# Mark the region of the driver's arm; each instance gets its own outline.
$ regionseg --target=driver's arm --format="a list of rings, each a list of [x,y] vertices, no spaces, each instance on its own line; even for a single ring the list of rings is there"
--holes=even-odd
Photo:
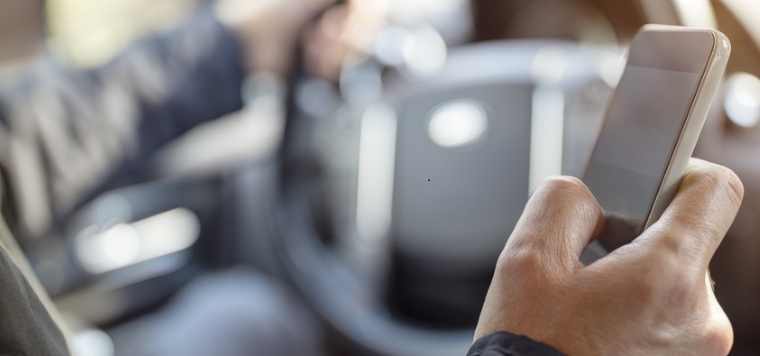
[[[661,218],[634,241],[588,266],[579,261],[581,250],[602,230],[603,216],[599,204],[581,181],[571,178],[558,178],[548,181],[532,197],[501,255],[476,331],[477,342],[473,346],[469,356],[598,355],[727,355],[731,348],[733,337],[731,324],[716,299],[707,273],[709,263],[735,217],[743,197],[743,186],[734,173],[727,168],[693,159],[677,196]]]
[[[18,81],[3,84],[0,93],[0,229],[0,355],[49,356],[67,356],[69,352],[55,309],[35,276],[11,232],[25,236],[37,236],[44,233],[54,217],[69,208],[123,162],[138,159],[200,122],[211,119],[240,107],[240,84],[244,76],[241,51],[237,39],[209,13],[202,13],[177,29],[142,40],[109,64],[90,70],[79,70],[43,60],[31,67]]]
[[[223,23],[211,10],[200,14],[176,29],[144,39],[130,47],[110,63],[95,69],[81,70],[43,59],[27,71],[20,80],[0,86],[0,273],[0,355],[49,356],[69,356],[66,339],[57,320],[56,312],[27,262],[13,235],[38,236],[45,233],[52,220],[73,207],[82,196],[90,193],[109,174],[123,165],[146,156],[168,141],[197,124],[241,108],[241,83],[250,67],[253,44],[246,41],[249,31],[243,31],[241,22]],[[277,1],[278,10],[287,9],[287,5]],[[249,21],[257,20],[252,12]]]
[[[331,0],[255,1],[224,0],[200,12],[179,27],[138,41],[109,63],[93,69],[84,70],[68,67],[49,59],[41,60],[16,81],[0,87],[0,171],[6,181],[6,213],[15,233],[32,237],[44,234],[54,220],[69,211],[86,196],[94,194],[97,187],[117,170],[128,171],[166,143],[199,124],[238,110],[242,107],[241,90],[243,80],[252,71],[284,71],[296,35],[304,22]]]
[[[209,12],[201,12],[186,23],[173,30],[151,36],[135,43],[112,61],[100,67],[84,70],[68,67],[49,59],[42,59],[26,71],[19,80],[4,85],[0,91],[0,169],[5,182],[5,212],[14,233],[35,237],[45,233],[52,220],[69,210],[117,169],[125,169],[142,160],[164,144],[198,124],[241,108],[241,82],[245,76],[241,46],[236,37]]]

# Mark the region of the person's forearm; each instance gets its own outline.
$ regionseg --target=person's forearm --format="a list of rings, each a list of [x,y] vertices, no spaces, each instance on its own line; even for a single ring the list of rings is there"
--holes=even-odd
[[[135,105],[136,112],[132,112],[133,117],[124,117],[124,113],[115,105],[105,106],[103,110],[110,110],[107,116],[122,117],[137,124],[134,139],[139,142],[139,150],[149,153],[196,125],[238,110],[242,107],[241,90],[242,83],[247,74],[244,64],[243,46],[232,32],[218,21],[210,10],[199,14],[179,28],[144,40],[133,47],[112,63],[98,70],[99,81],[116,96]],[[105,96],[91,98],[97,103],[109,103]]]
[[[67,67],[46,59],[32,67],[19,81],[0,89],[0,117],[4,124],[0,128],[0,148],[5,153],[0,159],[0,168],[7,185],[12,213],[6,215],[17,234],[37,236],[44,233],[51,221],[70,209],[86,194],[90,194],[108,175],[125,162],[140,161],[177,136],[199,124],[242,108],[240,91],[245,75],[241,46],[236,37],[209,12],[203,12],[174,30],[146,38],[131,46],[111,62],[95,69],[81,70]]]

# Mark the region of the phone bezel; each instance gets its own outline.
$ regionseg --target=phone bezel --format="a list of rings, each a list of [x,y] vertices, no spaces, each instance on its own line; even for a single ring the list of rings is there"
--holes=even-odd
[[[664,209],[657,209],[658,203],[665,197],[664,190],[668,188],[666,182],[667,178],[672,175],[673,169],[677,154],[686,138],[685,132],[693,120],[697,101],[705,91],[708,77],[716,61],[720,40],[718,32],[713,30],[697,29],[686,29],[680,28],[672,29],[654,25],[650,25],[644,30],[655,32],[659,32],[688,31],[701,34],[706,33],[710,35],[711,43],[710,50],[707,60],[702,67],[699,82],[695,91],[689,102],[689,108],[686,113],[686,117],[682,121],[682,125],[675,143],[669,155],[668,163],[664,172],[660,179],[657,192],[649,208],[646,221],[640,229],[645,229],[655,222],[659,217]],[[693,146],[689,153],[689,157],[693,150]],[[672,200],[668,198],[666,204]],[[694,142],[698,139],[694,137]],[[699,130],[701,133],[701,124]]]

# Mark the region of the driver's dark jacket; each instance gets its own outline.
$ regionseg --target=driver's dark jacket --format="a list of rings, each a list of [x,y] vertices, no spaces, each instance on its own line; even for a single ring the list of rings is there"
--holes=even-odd
[[[239,43],[211,14],[201,12],[179,28],[139,41],[109,63],[94,69],[75,69],[46,58],[33,65],[19,78],[0,83],[0,171],[3,217],[0,221],[0,355],[26,356],[69,355],[65,329],[52,304],[32,272],[18,245],[45,233],[56,220],[61,218],[111,175],[150,154],[172,139],[198,124],[242,108],[241,89],[244,73]],[[543,351],[549,348],[513,348],[514,339],[500,336],[480,340],[469,355],[554,355]]]

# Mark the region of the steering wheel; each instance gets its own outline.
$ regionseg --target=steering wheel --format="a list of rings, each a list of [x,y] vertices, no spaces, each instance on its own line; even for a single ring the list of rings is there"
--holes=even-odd
[[[568,125],[568,131],[579,140],[563,143],[561,130],[555,146],[537,157],[557,158],[551,155],[565,147],[593,146],[593,133],[600,126],[604,101],[610,90],[599,68],[618,53],[597,49],[583,49],[564,41],[512,41],[470,45],[448,51],[435,76],[404,75],[401,70],[384,67],[372,58],[344,70],[339,89],[357,91],[353,84],[384,80],[383,95],[369,100],[347,100],[341,109],[321,117],[303,109],[301,92],[330,86],[306,75],[302,57],[290,82],[286,128],[280,157],[277,232],[273,244],[282,277],[290,282],[350,353],[374,355],[462,355],[470,345],[473,329],[499,251],[527,199],[531,181],[529,156],[531,136],[541,134],[541,127],[558,121],[589,120],[578,125],[590,129],[585,133],[573,133],[575,125]],[[555,76],[535,75],[537,67],[548,68],[566,68]],[[553,161],[545,174],[558,174],[563,162]],[[416,32],[428,44],[435,41],[434,33]],[[584,162],[581,156],[569,154],[564,157],[565,162]],[[473,125],[460,128],[471,133],[452,132],[451,125]],[[541,112],[540,108],[554,107],[559,101],[564,109]],[[478,236],[466,241],[465,231],[477,231]],[[428,52],[439,53],[440,49],[427,47]]]
[[[424,277],[404,281],[417,272],[427,277],[425,287],[445,296],[454,295],[456,290],[478,290],[474,285],[447,278],[446,259],[435,257],[422,263],[410,263],[420,258],[398,247],[410,243],[395,236],[383,242],[392,244],[377,261],[365,257],[358,265],[346,261],[361,255],[343,242],[336,219],[324,218],[325,211],[333,208],[325,199],[331,189],[324,186],[325,177],[335,178],[329,167],[324,166],[322,152],[306,143],[319,120],[299,110],[298,100],[304,83],[311,83],[301,60],[290,83],[286,129],[280,158],[277,233],[274,251],[283,277],[290,281],[343,345],[353,352],[374,355],[461,355],[469,344],[471,331],[461,325],[442,328],[430,311],[410,316],[409,311],[394,307],[394,302],[427,300],[436,306],[462,305],[444,297],[414,294],[388,296],[393,290],[408,289]],[[673,24],[718,26],[734,38],[743,39],[734,43],[734,59],[729,70],[757,73],[760,68],[751,53],[757,54],[760,47],[760,29],[746,22],[748,17],[744,12],[757,10],[741,7],[742,0],[721,0],[714,5],[707,1],[696,7],[693,1],[643,1],[639,2],[645,16],[644,22],[664,22]],[[756,327],[759,314],[742,301],[760,295],[760,281],[740,273],[741,266],[750,265],[758,248],[746,248],[756,239],[751,239],[754,224],[753,199],[746,203],[731,234],[724,247],[716,258],[713,272],[718,284],[718,295],[735,324],[738,338]],[[699,156],[734,168],[747,184],[748,198],[760,196],[760,170],[745,160],[760,142],[758,131],[751,127],[738,127],[735,119],[724,116],[727,96],[717,105],[698,149]],[[452,84],[444,74],[436,80],[398,80],[396,87],[413,87],[424,94],[404,92],[382,99],[377,112],[401,116],[409,123],[409,112],[428,114],[466,93],[466,99],[472,99],[474,93],[493,84],[471,78]],[[554,87],[555,91],[565,92],[564,98],[595,97],[603,102],[610,88],[604,85],[604,79],[590,74],[576,81],[577,87]],[[532,52],[525,47],[517,51],[517,43],[493,44],[511,53],[493,57],[514,65],[516,53],[532,53],[526,63],[533,63],[543,47],[556,48],[579,57],[588,58],[592,54],[576,52],[558,43],[542,43]],[[361,123],[368,108],[349,105],[340,111],[337,125],[354,125],[349,141],[361,136]],[[485,46],[472,46],[449,54],[453,62],[476,58],[490,52]],[[353,69],[355,75],[378,77],[387,69],[370,60]],[[407,186],[406,196],[440,181],[440,175],[420,175],[420,180]],[[499,78],[513,85],[514,94],[523,83],[532,90],[542,85],[534,77]],[[394,149],[403,149],[403,139],[422,127],[396,127],[396,133]],[[598,122],[586,122],[585,136],[578,141],[592,144]],[[430,156],[418,155],[414,163],[432,170]],[[581,110],[575,117],[601,117],[601,113]],[[341,185],[355,184],[359,176],[349,176]],[[422,172],[408,169],[401,180]],[[483,113],[480,109],[466,106],[465,113]],[[571,66],[568,72],[585,73],[582,67]],[[403,154],[415,157],[413,148],[404,150]],[[372,275],[384,267],[392,272]],[[521,71],[530,72],[530,66],[518,65]],[[410,167],[393,160],[395,168]],[[512,206],[522,206],[522,201],[516,198]],[[479,275],[487,285],[488,273]],[[475,61],[475,69],[488,63]],[[328,138],[345,144],[339,136]],[[528,187],[530,178],[525,176],[524,187]],[[373,189],[383,190],[379,182]],[[508,232],[508,224],[499,227]],[[475,101],[485,100],[475,94]],[[421,267],[433,265],[432,271]],[[472,281],[472,274],[463,278]],[[605,104],[591,103],[599,108]],[[446,272],[437,275],[435,269]]]

